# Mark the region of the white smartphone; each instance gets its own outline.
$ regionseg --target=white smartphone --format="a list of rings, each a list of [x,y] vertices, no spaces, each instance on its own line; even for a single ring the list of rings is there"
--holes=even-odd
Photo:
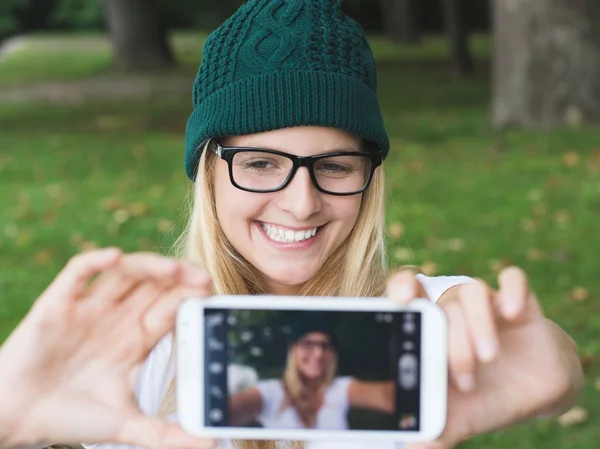
[[[428,300],[415,300],[407,307],[399,307],[387,298],[322,298],[263,296],[216,296],[206,299],[188,299],[178,310],[176,335],[177,365],[177,402],[179,423],[188,433],[214,439],[375,441],[390,440],[397,442],[427,441],[436,439],[445,428],[447,404],[447,327],[445,314]]]

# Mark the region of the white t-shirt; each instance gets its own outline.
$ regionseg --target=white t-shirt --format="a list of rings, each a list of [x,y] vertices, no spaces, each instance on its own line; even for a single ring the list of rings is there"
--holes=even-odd
[[[292,429],[302,428],[303,425],[295,409],[291,407],[282,408],[285,398],[285,392],[281,379],[270,379],[258,382],[256,386],[261,396],[263,407],[258,420],[265,428]],[[348,393],[351,377],[337,377],[325,392],[322,405],[317,413],[315,429],[344,430],[348,428],[346,416],[349,408]]]
[[[150,354],[140,372],[140,376],[136,386],[135,393],[140,408],[146,415],[157,416],[164,396],[169,385],[175,374],[175,361],[172,355],[172,335],[169,334],[160,341]],[[472,282],[471,278],[464,276],[445,276],[429,277],[420,274],[416,275],[423,285],[430,299],[436,302],[444,292],[455,285]],[[338,443],[327,441],[329,442],[312,442],[305,445],[306,449],[402,449],[404,445],[385,442],[379,444],[354,442],[342,442]],[[96,449],[137,449],[131,446],[111,444],[98,444],[90,445],[84,444],[85,448]],[[218,449],[230,449],[233,445],[228,441],[222,441]],[[345,379],[335,387],[342,389],[348,387]],[[265,419],[271,419],[272,412],[265,410]],[[168,418],[172,422],[177,422],[177,417],[175,413]],[[266,388],[273,389],[271,385]]]

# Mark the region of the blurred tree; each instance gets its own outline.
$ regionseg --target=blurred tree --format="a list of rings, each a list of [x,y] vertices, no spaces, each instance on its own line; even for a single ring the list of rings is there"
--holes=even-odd
[[[27,0],[0,0],[0,42],[7,37],[9,37],[19,29],[19,21],[17,16],[17,12],[27,8],[29,1]]]
[[[157,70],[171,67],[176,64],[168,40],[168,31],[160,10],[159,0],[103,0],[106,11],[107,24],[114,51],[114,61],[116,66],[121,69],[134,71],[149,70]]]
[[[104,21],[102,3],[97,1],[77,0],[59,0],[51,15],[51,19],[54,24],[63,27],[67,27],[80,30],[99,29],[104,28]]]
[[[600,25],[600,3],[596,0],[494,0],[494,80],[493,121],[496,126],[520,125],[548,127],[564,123],[575,125],[590,121],[600,121]]]
[[[473,60],[469,46],[469,35],[464,16],[462,6],[463,4],[461,0],[441,0],[442,9],[445,21],[445,27],[450,42],[453,67],[456,73],[462,76],[466,76],[472,73],[473,69]]]
[[[392,39],[393,41],[398,42],[413,44],[419,43],[421,39],[421,29],[420,4],[418,0],[379,0],[382,16],[382,25],[384,34]]]

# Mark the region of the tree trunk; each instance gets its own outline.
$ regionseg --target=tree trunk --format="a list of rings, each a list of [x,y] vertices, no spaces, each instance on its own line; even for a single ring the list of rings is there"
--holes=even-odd
[[[453,69],[459,75],[463,77],[470,75],[473,71],[473,60],[469,46],[469,36],[467,28],[464,22],[464,16],[462,13],[460,5],[462,0],[441,0],[446,31],[450,42]]]
[[[167,29],[161,17],[160,11],[157,0],[104,0],[109,32],[114,51],[114,61],[116,66],[121,69],[131,71],[159,70],[171,67],[175,64],[173,55],[168,42]]]
[[[382,0],[380,1],[384,34],[396,42],[414,44],[421,42],[421,27],[418,0]]]
[[[600,25],[600,2],[595,0],[494,0],[494,82],[493,119],[494,125],[500,128],[511,125],[525,125],[545,128],[562,124],[579,125],[586,122],[600,121]]]

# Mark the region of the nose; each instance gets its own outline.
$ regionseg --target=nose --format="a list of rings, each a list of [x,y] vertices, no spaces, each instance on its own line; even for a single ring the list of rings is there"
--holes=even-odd
[[[306,167],[300,167],[289,184],[283,189],[279,206],[284,210],[292,214],[297,221],[305,221],[313,215],[321,210],[322,206],[321,195],[312,182],[309,171]]]

